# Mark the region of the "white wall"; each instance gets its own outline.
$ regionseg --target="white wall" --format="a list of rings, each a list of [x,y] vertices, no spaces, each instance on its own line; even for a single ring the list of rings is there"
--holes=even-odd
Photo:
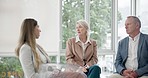
[[[24,18],[28,18],[29,17],[33,18],[37,20],[42,32],[41,31],[41,35],[39,39],[40,40],[37,40],[38,43],[43,46],[46,51],[52,52],[59,51],[59,44],[60,38],[59,34],[60,20],[59,21],[60,15],[60,0],[0,0],[0,52],[14,52],[14,50],[16,46],[18,40],[20,27],[22,22]]]

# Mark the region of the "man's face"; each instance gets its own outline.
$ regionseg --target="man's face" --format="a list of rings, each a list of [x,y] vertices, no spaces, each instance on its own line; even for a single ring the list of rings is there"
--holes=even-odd
[[[134,20],[133,18],[127,18],[126,23],[125,21],[125,25],[126,33],[130,35],[136,32],[138,28],[137,24]]]

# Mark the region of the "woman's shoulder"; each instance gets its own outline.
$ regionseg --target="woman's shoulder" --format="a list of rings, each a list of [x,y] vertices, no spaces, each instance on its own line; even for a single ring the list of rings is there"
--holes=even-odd
[[[96,40],[94,39],[90,39],[91,42],[96,43]]]
[[[20,53],[24,53],[22,52],[27,53],[31,53],[30,50],[31,52],[31,47],[27,44],[26,43],[22,45],[20,49]]]
[[[72,37],[67,40],[69,41],[75,41],[77,39],[74,37]]]
[[[73,45],[71,44],[75,43],[76,39],[75,37],[71,37],[73,38],[69,38],[67,41],[67,44]]]
[[[31,47],[29,45],[25,43],[25,45],[24,43],[21,47],[21,49],[31,49]]]

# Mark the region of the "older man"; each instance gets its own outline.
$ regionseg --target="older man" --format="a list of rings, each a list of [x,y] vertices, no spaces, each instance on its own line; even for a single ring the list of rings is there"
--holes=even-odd
[[[126,20],[125,25],[126,33],[130,35],[129,36],[123,39],[119,42],[117,54],[115,62],[115,66],[117,73],[110,76],[108,77],[111,78],[148,78],[148,35],[144,34],[140,32],[141,24],[141,23],[138,17],[134,16],[128,16]]]

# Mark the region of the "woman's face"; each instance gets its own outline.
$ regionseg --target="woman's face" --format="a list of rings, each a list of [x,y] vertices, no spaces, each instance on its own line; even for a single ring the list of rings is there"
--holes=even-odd
[[[36,27],[35,25],[34,33],[36,37],[36,39],[38,39],[40,35],[41,30],[40,29],[38,25]]]
[[[80,25],[81,24],[76,24],[76,31],[79,36],[84,35],[86,35],[87,31],[85,27]]]

